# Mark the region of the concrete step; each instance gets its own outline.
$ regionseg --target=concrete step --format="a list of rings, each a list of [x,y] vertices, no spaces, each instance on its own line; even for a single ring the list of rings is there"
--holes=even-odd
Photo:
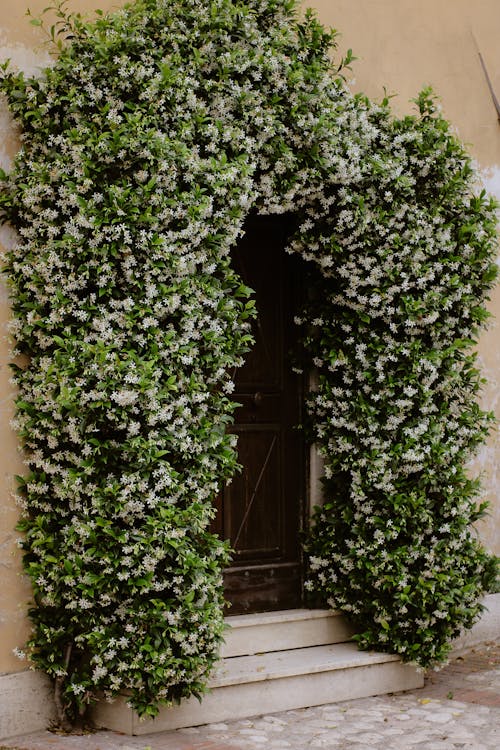
[[[315,646],[247,656],[232,657],[223,660],[210,683],[211,691],[200,703],[192,698],[177,706],[162,709],[157,719],[141,721],[127,705],[125,696],[111,704],[102,702],[95,707],[92,718],[97,726],[129,734],[138,735],[265,714],[417,688],[423,686],[423,675],[410,665],[401,663],[397,656],[372,652],[361,652],[351,642],[324,646]]]
[[[226,622],[229,627],[225,637],[225,643],[222,650],[223,658],[300,648],[344,642],[350,640],[354,634],[354,630],[340,613],[321,609],[294,609],[281,611],[227,617]]]

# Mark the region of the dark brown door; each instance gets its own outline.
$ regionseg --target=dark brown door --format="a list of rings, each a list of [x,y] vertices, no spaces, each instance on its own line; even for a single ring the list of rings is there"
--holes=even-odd
[[[253,327],[255,344],[244,365],[237,373],[235,401],[242,405],[236,410],[234,430],[237,434],[239,462],[243,468],[219,497],[218,532],[231,543],[234,553],[231,565],[225,572],[225,594],[231,605],[228,613],[233,614],[299,607],[302,600],[300,536],[302,522],[304,477],[303,466],[304,452],[299,430],[301,403],[301,378],[292,371],[291,353],[294,347],[294,316],[300,289],[300,276],[297,272],[297,260],[284,253],[287,229],[285,217],[256,217],[248,222],[246,235],[233,251],[233,263],[246,285],[254,289],[258,316]]]

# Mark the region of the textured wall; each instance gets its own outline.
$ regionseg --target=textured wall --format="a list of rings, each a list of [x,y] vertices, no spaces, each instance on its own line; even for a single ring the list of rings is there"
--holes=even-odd
[[[500,2],[496,0],[399,0],[315,0],[307,3],[316,8],[322,21],[342,31],[341,48],[352,47],[358,59],[353,68],[354,87],[376,98],[383,97],[384,85],[389,93],[399,92],[393,103],[398,112],[409,112],[413,108],[408,102],[424,84],[431,83],[441,98],[446,116],[452,120],[461,138],[468,142],[491,189],[500,197],[500,125],[480,66],[476,43],[482,53],[500,98],[500,47],[497,42],[500,25]],[[0,673],[17,671],[23,667],[12,654],[12,648],[23,645],[28,629],[24,613],[29,594],[27,582],[22,578],[14,528],[18,512],[12,498],[13,474],[23,471],[15,437],[10,428],[12,395],[7,364],[9,347],[7,333],[8,304],[5,286],[0,285],[0,660]],[[36,14],[48,4],[47,0],[0,0],[0,60],[9,57],[22,69],[32,71],[49,59],[42,32],[30,25],[24,14],[26,5]],[[500,472],[496,472],[500,454],[500,442],[494,436],[480,454],[476,463],[484,470],[487,495],[492,503],[491,515],[481,526],[481,535],[490,548],[500,554]],[[484,395],[485,404],[500,413],[500,331],[495,326],[482,337],[480,353],[489,382]],[[7,166],[17,147],[15,133],[8,115],[0,102],[0,166]],[[69,0],[73,10],[107,9],[120,4],[111,0]],[[500,320],[500,290],[492,301],[491,307]],[[7,246],[12,239],[4,228],[0,235],[0,242]]]

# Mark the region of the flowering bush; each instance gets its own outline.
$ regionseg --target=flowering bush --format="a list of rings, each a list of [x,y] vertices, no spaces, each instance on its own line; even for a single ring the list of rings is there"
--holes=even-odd
[[[495,225],[493,204],[482,194],[474,196],[470,161],[424,91],[418,116],[395,120],[384,101],[379,105],[349,93],[328,55],[335,39],[309,13],[299,18],[294,0],[138,0],[92,21],[57,10],[63,40],[53,66],[30,80],[4,65],[1,86],[20,128],[23,144],[1,194],[2,216],[18,230],[19,241],[7,256],[17,348],[17,423],[30,473],[21,480],[25,565],[34,585],[30,654],[36,665],[54,678],[61,722],[73,721],[100,692],[109,697],[126,690],[136,711],[154,716],[159,704],[202,692],[223,634],[221,569],[227,560],[227,546],[209,531],[213,497],[237,467],[234,437],[226,432],[233,412],[231,377],[251,343],[252,294],[231,267],[229,255],[249,212],[296,212],[298,229],[288,249],[309,260],[316,291],[302,317],[305,349],[318,373],[318,385],[308,401],[312,434],[326,460],[325,505],[319,510],[308,543],[311,559],[310,586],[361,625],[360,644],[394,650],[423,664],[444,657],[447,639],[478,616],[478,599],[494,566],[468,528],[479,512],[474,501],[477,484],[466,477],[463,464],[486,433],[490,417],[473,400],[481,382],[469,350],[486,315],[482,304],[494,278]]]
[[[365,160],[362,187],[345,185],[338,191],[335,206],[304,223],[293,249],[319,264],[322,277],[328,280],[309,311],[306,343],[318,372],[318,389],[308,398],[313,434],[325,463],[325,505],[317,510],[309,547],[311,576],[306,585],[349,615],[360,631],[356,638],[363,647],[388,648],[424,666],[446,658],[452,638],[473,624],[481,610],[477,597],[496,577],[496,560],[485,552],[470,524],[484,514],[486,503],[475,505],[480,485],[466,474],[466,463],[488,432],[493,415],[481,411],[475,398],[482,382],[470,349],[487,314],[482,303],[494,280],[495,220],[492,202],[483,194],[473,195],[471,161],[439,115],[427,90],[417,99],[420,117],[396,121],[377,114],[378,146]]]

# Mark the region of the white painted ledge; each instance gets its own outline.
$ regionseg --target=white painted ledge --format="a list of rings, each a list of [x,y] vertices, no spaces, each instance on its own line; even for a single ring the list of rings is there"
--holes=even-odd
[[[55,718],[55,710],[50,682],[42,673],[34,671],[25,671],[18,673],[0,675],[0,740],[46,729]]]
[[[268,652],[274,652],[306,647],[348,642],[354,634],[354,630],[340,613],[322,609],[294,609],[275,612],[261,613],[226,617],[226,623],[229,627],[225,635],[225,642],[221,650],[221,657],[226,658]]]
[[[393,655],[359,651],[354,644],[345,643],[249,656],[231,658],[221,664],[210,683],[212,689],[199,704],[193,697],[177,706],[163,708],[154,720],[141,720],[128,705],[126,697],[118,698],[112,703],[98,703],[92,713],[92,718],[97,727],[132,735],[142,735],[187,727],[238,719],[383,694],[415,689],[423,686],[423,674],[408,664],[403,664]]]

